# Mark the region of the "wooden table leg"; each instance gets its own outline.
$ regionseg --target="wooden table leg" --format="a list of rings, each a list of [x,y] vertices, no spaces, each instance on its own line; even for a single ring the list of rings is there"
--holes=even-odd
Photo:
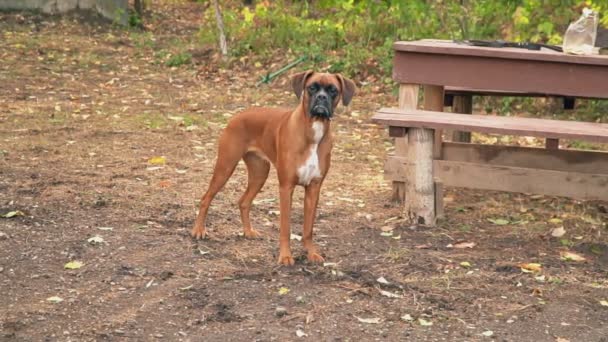
[[[419,128],[410,128],[408,131],[408,154],[407,159],[410,163],[407,170],[406,199],[404,210],[404,215],[408,218],[411,223],[431,226],[435,224],[435,186],[433,174],[433,159],[434,131],[429,129]]]
[[[442,134],[441,130],[433,130],[421,128],[412,128],[408,130],[408,150],[407,157],[411,164],[407,170],[406,197],[407,199],[404,211],[405,216],[409,218],[412,223],[427,225],[432,226],[436,223],[436,190],[433,169],[433,159],[441,159],[442,139]],[[443,111],[444,90],[444,86],[424,85],[424,105],[425,109],[433,111]],[[442,187],[438,187],[440,191]]]
[[[424,109],[431,111],[443,112],[444,98],[444,86],[428,85],[424,85]],[[433,153],[434,159],[441,159],[442,139],[442,130],[435,130],[435,140],[434,149]]]
[[[399,90],[399,108],[406,109],[416,109],[418,102],[419,85],[413,84],[401,84]],[[405,182],[397,181],[393,181],[393,192],[392,201],[404,202],[405,198],[406,188]],[[408,137],[407,136],[400,138],[395,138],[395,156],[406,157],[407,153]]]
[[[453,99],[452,110],[455,113],[468,114],[472,114],[472,95],[455,95]],[[464,142],[471,143],[471,132],[452,131],[451,138],[453,142]]]

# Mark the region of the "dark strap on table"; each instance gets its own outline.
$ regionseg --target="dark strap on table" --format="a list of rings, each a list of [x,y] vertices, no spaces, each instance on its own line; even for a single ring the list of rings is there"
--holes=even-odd
[[[558,46],[551,45],[539,43],[523,42],[511,42],[500,40],[489,41],[481,40],[454,40],[455,43],[473,46],[489,47],[498,48],[508,47],[513,48],[521,48],[531,50],[540,50],[541,48],[545,48],[553,50],[559,52],[563,52],[562,48]]]

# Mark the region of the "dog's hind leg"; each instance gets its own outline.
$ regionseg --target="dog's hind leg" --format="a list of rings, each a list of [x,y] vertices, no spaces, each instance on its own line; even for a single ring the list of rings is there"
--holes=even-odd
[[[247,152],[243,158],[248,170],[248,185],[245,192],[239,200],[239,206],[241,214],[241,217],[244,228],[244,236],[250,238],[255,238],[261,236],[257,231],[253,229],[250,220],[250,211],[251,205],[255,197],[263,186],[268,176],[270,168],[270,162],[252,152]]]
[[[201,239],[205,237],[206,233],[205,223],[208,210],[211,202],[215,196],[223,187],[234,171],[239,161],[246,152],[246,148],[245,144],[241,142],[239,138],[235,139],[233,134],[225,130],[219,140],[218,157],[214,169],[213,175],[207,191],[201,198],[199,211],[193,228],[190,234],[197,239]]]

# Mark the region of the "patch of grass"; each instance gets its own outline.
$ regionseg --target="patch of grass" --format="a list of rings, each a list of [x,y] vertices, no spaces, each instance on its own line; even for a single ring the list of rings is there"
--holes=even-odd
[[[134,31],[130,33],[130,37],[134,44],[137,49],[151,49],[155,48],[156,44],[156,40],[152,32],[138,32]]]
[[[144,113],[137,116],[136,121],[140,124],[149,129],[158,129],[166,127],[168,125],[168,121],[167,117],[159,113]]]
[[[600,146],[596,144],[591,143],[584,141],[583,141],[574,140],[570,141],[569,147],[574,149],[589,150],[600,150]]]
[[[187,114],[182,117],[184,117],[184,121],[183,122],[185,127],[186,127],[194,125],[202,126],[206,126],[206,121],[202,120],[202,118],[198,116],[195,116]]]
[[[470,232],[471,230],[471,226],[467,224],[463,224],[459,226],[458,229],[463,232]]]
[[[87,67],[93,65],[100,65],[101,63],[101,57],[98,55],[94,53],[89,52],[87,53],[81,54],[78,59],[78,64],[83,67]],[[47,57],[47,60],[53,60],[49,57]]]
[[[178,67],[185,64],[190,64],[192,59],[192,55],[190,53],[186,52],[180,52],[180,53],[172,55],[171,56],[165,63],[166,66],[171,67]]]
[[[403,261],[408,257],[410,253],[408,249],[402,248],[396,248],[390,247],[388,251],[384,254],[384,258],[391,261],[392,262],[396,262]]]

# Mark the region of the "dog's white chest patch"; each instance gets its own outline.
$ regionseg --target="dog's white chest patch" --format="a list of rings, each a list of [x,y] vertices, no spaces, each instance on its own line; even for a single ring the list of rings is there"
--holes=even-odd
[[[324,135],[324,127],[323,123],[317,121],[313,123],[312,127],[313,131],[313,139],[314,143],[310,146],[310,153],[308,157],[302,165],[298,168],[297,172],[299,179],[299,184],[305,186],[309,185],[312,180],[316,178],[320,178],[321,174],[319,166],[318,149],[318,145]]]

